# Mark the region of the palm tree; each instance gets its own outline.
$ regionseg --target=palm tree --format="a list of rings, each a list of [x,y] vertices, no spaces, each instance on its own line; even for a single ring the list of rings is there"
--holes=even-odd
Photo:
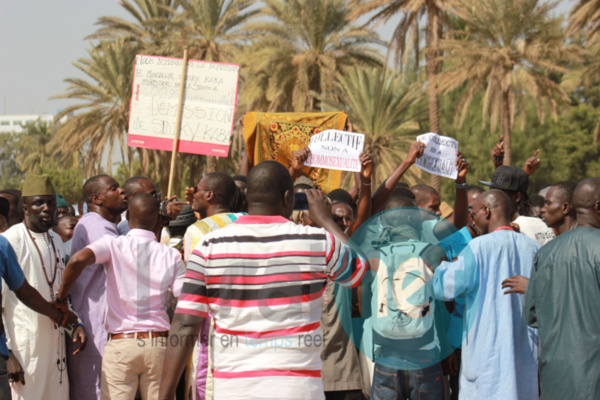
[[[16,159],[20,169],[25,172],[34,172],[39,165],[45,165],[46,158],[51,156],[52,151],[50,144],[51,140],[54,135],[54,130],[52,126],[43,121],[38,120],[25,126],[25,131],[22,135],[22,139],[20,145],[23,146],[21,153]]]
[[[406,156],[408,148],[414,141],[420,126],[426,116],[426,109],[422,101],[424,97],[422,87],[419,83],[409,84],[406,76],[377,68],[350,68],[337,76],[337,85],[339,89],[339,101],[322,100],[321,106],[328,110],[343,110],[349,115],[355,131],[366,134],[364,151],[372,157],[375,167],[373,177],[376,187],[395,169]],[[421,170],[414,168],[404,178],[415,185],[421,176]]]
[[[242,70],[245,70],[244,87],[242,94],[242,102],[271,111],[304,111],[317,109],[314,93],[318,93],[325,99],[336,99],[335,80],[337,74],[352,65],[381,66],[381,57],[374,46],[383,44],[371,30],[355,26],[349,17],[350,9],[346,0],[266,0],[262,13],[266,20],[249,25],[258,37],[241,59]]]
[[[257,8],[251,9],[256,0],[178,0],[177,5],[181,7],[181,13],[176,15],[173,22],[174,27],[182,33],[178,36],[173,36],[179,48],[189,48],[190,58],[200,60],[229,63],[234,62],[244,45],[248,43],[251,35],[245,28],[247,22],[260,12]],[[218,163],[218,158],[213,156],[206,156],[206,173],[217,171]],[[193,163],[201,159],[197,156],[185,157]]]
[[[122,38],[134,42],[139,51],[149,55],[164,56],[180,56],[183,52],[172,45],[176,42],[173,38],[178,32],[172,29],[172,22],[175,12],[173,8],[175,0],[121,0],[119,4],[133,17],[133,22],[118,17],[110,16],[101,16],[95,24],[101,26],[94,34],[90,35],[88,39],[112,40]]]
[[[70,78],[65,80],[69,85],[66,93],[54,98],[79,99],[80,103],[66,108],[56,116],[56,121],[72,113],[81,112],[67,119],[65,123],[60,125],[52,143],[64,154],[70,154],[85,147],[85,172],[86,176],[99,171],[105,147],[108,145],[107,162],[107,173],[112,174],[112,150],[115,143],[119,144],[122,150],[127,149],[125,142],[129,116],[129,104],[131,96],[131,87],[133,68],[137,47],[130,41],[122,39],[113,41],[101,41],[97,47],[88,50],[89,58],[81,59],[73,64],[91,79]]]
[[[600,0],[580,0],[571,10],[569,18],[569,24],[565,33],[569,36],[585,31],[588,43],[594,42],[600,32]]]
[[[428,83],[429,115],[429,130],[440,134],[439,90],[437,77],[441,70],[439,42],[443,36],[442,17],[442,10],[444,6],[444,0],[371,0],[365,1],[353,0],[357,6],[354,10],[352,15],[360,15],[377,10],[376,14],[371,17],[369,22],[386,22],[402,13],[401,19],[394,32],[390,47],[395,49],[395,58],[398,65],[404,64],[408,58],[407,48],[413,47],[416,66],[414,70],[418,70],[419,60],[419,21],[423,15],[427,14],[427,58],[426,71]],[[441,185],[440,176],[431,175],[432,184],[438,191]]]
[[[454,0],[449,8],[461,21],[461,28],[453,32],[452,38],[441,41],[440,47],[445,53],[446,68],[440,77],[440,85],[446,92],[461,87],[464,91],[457,105],[456,122],[460,125],[475,93],[481,89],[485,90],[482,108],[484,127],[489,115],[493,131],[499,114],[501,132],[504,136],[506,150],[504,160],[506,164],[511,164],[511,133],[517,111],[524,117],[524,101],[526,96],[532,97],[536,103],[539,121],[543,124],[545,119],[545,99],[556,119],[560,101],[569,101],[569,96],[559,85],[552,74],[563,74],[567,72],[564,62],[580,60],[581,51],[577,46],[565,44],[560,19],[549,16],[556,4],[544,3],[538,0]]]
[[[600,80],[600,43],[597,39],[600,32],[600,0],[580,0],[572,9],[569,18],[569,24],[565,33],[568,36],[585,35],[585,48],[589,50],[590,56],[588,61],[583,68],[575,73],[577,85],[582,84],[587,88],[597,85]],[[598,140],[600,136],[600,119],[594,129],[594,146],[598,149]]]

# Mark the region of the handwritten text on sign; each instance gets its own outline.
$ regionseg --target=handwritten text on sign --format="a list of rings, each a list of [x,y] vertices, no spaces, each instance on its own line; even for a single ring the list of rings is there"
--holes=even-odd
[[[235,112],[239,66],[235,65],[189,60],[187,68],[178,151],[190,153],[214,155],[227,157]],[[175,133],[183,59],[138,55],[136,60],[130,108],[129,133],[129,146],[142,147],[163,150],[172,150],[172,143]]]
[[[420,168],[432,174],[443,176],[449,178],[456,179],[458,173],[455,165],[456,157],[456,153],[458,150],[458,141],[449,137],[441,136],[435,133],[428,133],[417,136],[417,141],[421,141],[427,146],[422,156],[416,160],[416,165]]]
[[[361,168],[360,164],[359,155],[363,151],[365,136],[364,134],[348,132],[336,130],[327,130],[312,136],[309,145],[311,153],[305,163],[305,165],[313,167],[359,172]]]

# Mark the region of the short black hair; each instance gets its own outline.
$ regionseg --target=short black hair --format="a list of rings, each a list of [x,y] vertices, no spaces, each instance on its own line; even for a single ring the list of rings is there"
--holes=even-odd
[[[560,181],[550,186],[560,191],[563,197],[564,202],[573,203],[573,195],[577,186],[577,183],[570,181]]]
[[[535,195],[530,198],[530,202],[532,207],[540,207],[540,208],[544,206],[545,201],[544,197],[543,197],[539,195]]]
[[[19,206],[20,200],[22,196],[22,192],[20,190],[14,189],[6,189],[1,191],[0,190],[0,194],[7,194],[11,196],[12,196],[12,200],[10,202],[10,208],[15,210],[16,208],[19,221],[23,221],[24,219],[24,213],[22,209],[23,208]]]
[[[139,182],[144,180],[148,181],[154,185],[155,187],[155,185],[154,181],[147,177],[141,176],[134,176],[136,177],[131,177],[127,179],[124,183],[122,187],[125,192],[125,193],[128,198],[133,196],[134,194],[135,196],[135,189],[139,186]]]
[[[414,193],[417,204],[421,204],[429,200],[425,197],[431,194],[435,194],[440,199],[440,193],[432,187],[424,184],[418,184],[409,189]]]
[[[354,210],[355,204],[353,199],[349,192],[341,188],[339,188],[331,191],[328,195],[333,204],[342,203],[346,204]]]
[[[237,187],[233,178],[229,175],[223,172],[213,172],[206,175],[203,179],[206,179],[206,186],[211,190],[212,190],[219,204],[228,208],[226,209],[231,209],[235,199]]]
[[[293,182],[288,170],[283,165],[276,161],[269,160],[260,163],[250,170],[247,181],[246,197],[249,203],[262,203],[270,205],[279,205],[285,195],[286,191],[293,191]]]
[[[85,202],[89,204],[92,200],[92,196],[98,194],[102,190],[101,179],[107,177],[113,179],[110,175],[105,174],[101,174],[92,177],[87,180],[86,181],[83,186],[83,197]]]

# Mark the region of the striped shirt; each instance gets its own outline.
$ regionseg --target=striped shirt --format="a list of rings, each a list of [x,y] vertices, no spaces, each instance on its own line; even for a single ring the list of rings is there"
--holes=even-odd
[[[355,258],[355,253],[324,229],[299,226],[280,216],[241,216],[233,224],[206,235],[194,250],[189,262],[186,277],[176,312],[206,317],[209,310],[214,318],[213,353],[214,399],[246,398],[277,399],[324,399],[321,375],[321,347],[323,343],[320,322],[323,294],[327,279],[333,279],[346,287],[357,286],[366,270],[366,261]]]
[[[188,227],[184,236],[184,260],[186,261],[190,259],[192,251],[203,236],[208,233],[226,226],[237,220],[237,218],[246,214],[244,213],[220,213],[205,218],[196,222]]]

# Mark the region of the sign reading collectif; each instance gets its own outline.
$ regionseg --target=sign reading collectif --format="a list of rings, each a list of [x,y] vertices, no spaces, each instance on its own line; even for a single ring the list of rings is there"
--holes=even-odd
[[[233,128],[237,94],[239,66],[235,65],[192,60],[188,60],[187,68],[180,134],[177,151],[182,152],[227,157]],[[183,63],[183,59],[138,55],[136,59],[131,99],[128,138],[129,146],[172,151],[175,132]]]
[[[359,155],[363,150],[365,138],[364,134],[329,129],[312,136],[310,140],[309,147],[311,153],[305,163],[305,165],[313,167],[358,172],[361,170]]]
[[[458,141],[452,138],[439,135],[435,133],[426,133],[421,135],[417,136],[417,141],[421,141],[427,146],[422,156],[416,160],[416,165],[423,170],[429,173],[453,179],[457,179],[457,170],[455,165],[456,157],[456,153],[458,150]]]

